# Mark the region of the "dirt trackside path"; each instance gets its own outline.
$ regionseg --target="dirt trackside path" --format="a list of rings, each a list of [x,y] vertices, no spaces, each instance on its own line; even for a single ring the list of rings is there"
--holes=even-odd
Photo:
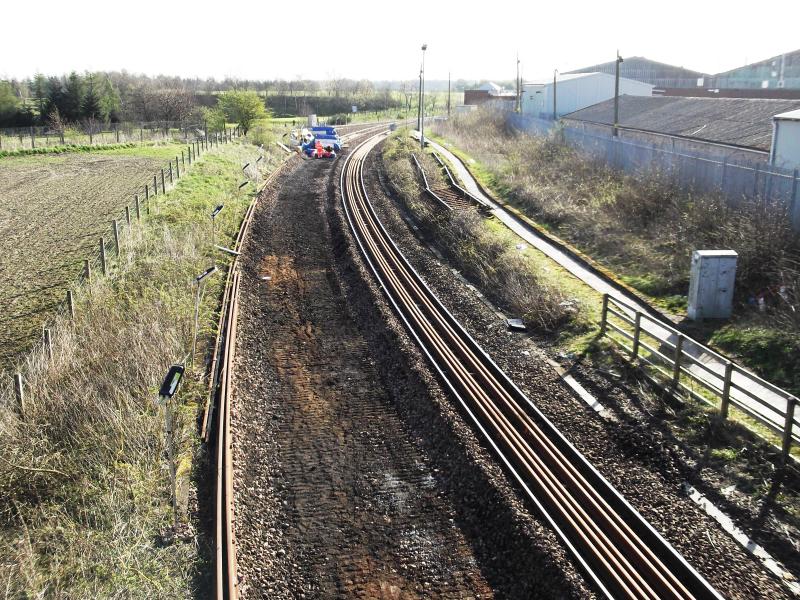
[[[235,495],[240,585],[243,598],[408,598],[425,597],[468,598],[493,596],[469,544],[456,524],[454,510],[436,482],[436,473],[405,428],[377,374],[367,344],[348,315],[331,268],[331,246],[323,211],[331,162],[301,161],[260,201],[244,253],[233,421],[235,436]]]

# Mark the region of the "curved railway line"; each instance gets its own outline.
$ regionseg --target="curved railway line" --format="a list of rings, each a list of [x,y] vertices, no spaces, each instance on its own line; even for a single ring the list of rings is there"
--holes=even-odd
[[[214,598],[234,600],[238,597],[238,584],[234,522],[233,487],[233,467],[231,421],[232,370],[235,354],[238,317],[240,269],[235,256],[228,271],[218,326],[218,333],[212,357],[210,372],[210,398],[203,417],[201,436],[206,442],[215,444],[213,452],[215,469],[215,516],[214,539],[215,551]],[[245,214],[232,250],[240,250],[249,230],[258,196],[274,179],[280,171],[279,167],[264,182]],[[343,141],[385,130],[386,124],[373,125],[353,125],[357,130],[342,136]]]
[[[625,500],[564,437],[478,345],[441,303],[403,256],[378,219],[369,200],[363,178],[363,165],[368,154],[384,136],[378,133],[350,152],[342,169],[341,186],[344,209],[352,231],[368,264],[393,308],[433,366],[499,458],[549,523],[601,593],[610,598],[721,598],[719,594]]]

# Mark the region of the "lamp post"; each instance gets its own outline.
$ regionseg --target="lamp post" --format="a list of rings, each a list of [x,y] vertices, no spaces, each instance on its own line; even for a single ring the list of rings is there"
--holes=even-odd
[[[420,128],[421,135],[420,138],[421,143],[421,147],[424,151],[425,140],[424,139],[424,93],[425,89],[424,84],[424,68],[425,52],[427,48],[427,44],[423,44],[421,48],[422,50],[422,58],[421,81],[421,93],[420,106],[421,108],[420,113],[421,117],[420,122],[421,127]]]
[[[553,118],[554,122],[557,121],[557,75],[559,71],[556,69],[554,70],[553,85]]]
[[[194,365],[194,358],[196,347],[196,342],[198,330],[199,308],[200,301],[201,287],[203,280],[208,276],[214,273],[217,269],[216,265],[212,265],[212,266],[199,275],[194,278],[197,285],[195,296],[195,307],[194,320],[193,335],[190,364],[192,369]]]
[[[620,64],[624,62],[617,49],[617,55],[615,63],[615,85],[614,108],[614,117],[613,136],[618,137],[619,95]]]

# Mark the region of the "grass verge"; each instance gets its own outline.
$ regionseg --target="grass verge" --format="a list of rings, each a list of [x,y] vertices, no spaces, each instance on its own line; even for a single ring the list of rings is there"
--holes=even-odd
[[[0,395],[0,583],[7,597],[50,597],[157,598],[193,596],[203,581],[207,557],[203,540],[192,534],[197,520],[197,500],[191,471],[199,446],[195,433],[197,410],[205,400],[204,355],[210,344],[224,278],[221,272],[207,279],[200,307],[200,338],[197,365],[185,380],[177,398],[178,492],[182,535],[172,536],[167,464],[164,457],[163,411],[154,404],[159,383],[169,365],[185,359],[193,337],[194,277],[215,260],[220,268],[228,263],[226,256],[212,253],[209,213],[216,204],[226,204],[217,221],[216,243],[231,244],[251,196],[239,188],[243,164],[257,157],[256,147],[234,142],[204,156],[171,192],[154,200],[149,219],[123,237],[123,250],[109,277],[98,277],[75,292],[76,318],[57,317],[52,358],[39,348],[24,359],[25,405],[19,408],[8,377],[3,378]],[[268,150],[263,170],[271,170],[280,158]]]

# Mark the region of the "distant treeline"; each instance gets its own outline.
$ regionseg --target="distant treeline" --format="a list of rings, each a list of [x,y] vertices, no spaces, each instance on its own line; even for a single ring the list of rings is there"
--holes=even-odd
[[[360,112],[410,107],[418,89],[418,80],[376,82],[341,78],[318,81],[302,79],[292,80],[223,80],[140,75],[114,71],[50,76],[39,74],[24,80],[0,80],[0,127],[52,126],[57,129],[69,123],[100,121],[107,123],[124,122],[180,121],[199,117],[199,108],[215,106],[217,93],[232,90],[254,90],[264,96],[267,109],[277,115],[303,115],[312,113],[331,115],[350,111],[353,104],[358,105]],[[426,91],[447,91],[447,81],[426,81]],[[462,91],[476,83],[457,79],[450,84],[453,91]]]

